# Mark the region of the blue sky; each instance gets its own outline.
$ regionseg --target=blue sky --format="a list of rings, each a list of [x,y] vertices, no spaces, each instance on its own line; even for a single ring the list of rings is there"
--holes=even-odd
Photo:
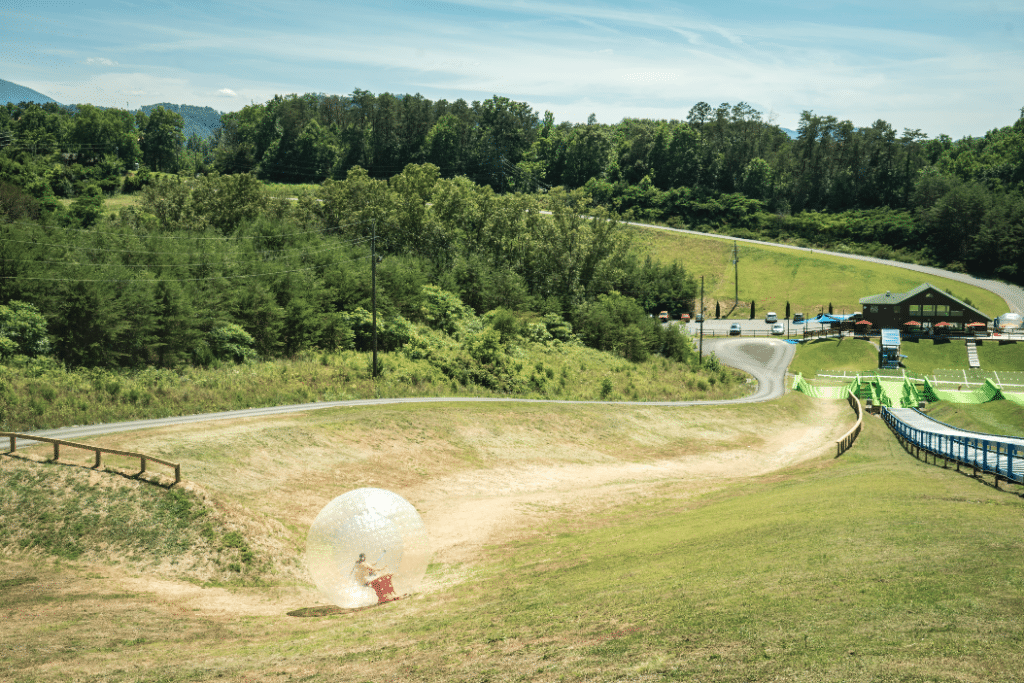
[[[229,112],[279,94],[313,92],[347,94],[357,87],[372,92],[419,93],[431,99],[478,100],[497,94],[530,103],[537,112],[552,111],[557,120],[584,121],[591,112],[608,124],[626,117],[683,118],[695,103],[746,102],[783,127],[795,128],[803,109],[864,125],[883,118],[897,129],[918,128],[932,137],[945,133],[956,139],[1013,123],[1024,105],[1024,2],[1015,1],[901,0],[893,2],[853,0],[838,4],[795,0],[770,3],[595,2],[584,5],[542,0],[384,0],[351,2],[236,0],[141,2],[133,0],[0,0],[0,78],[28,86],[61,101],[123,107],[165,102],[195,104]]]

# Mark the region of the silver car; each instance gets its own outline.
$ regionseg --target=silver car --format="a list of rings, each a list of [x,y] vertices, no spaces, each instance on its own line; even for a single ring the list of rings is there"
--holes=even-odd
[[[777,321],[771,328],[771,335],[784,335],[785,331],[783,323]]]

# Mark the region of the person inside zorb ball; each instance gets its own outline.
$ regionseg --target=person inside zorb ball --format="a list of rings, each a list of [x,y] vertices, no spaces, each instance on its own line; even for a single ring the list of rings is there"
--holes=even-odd
[[[355,608],[392,601],[414,592],[424,576],[430,555],[429,544],[425,526],[416,509],[402,497],[390,491],[374,488],[360,488],[339,496],[326,505],[316,517],[307,536],[306,558],[308,568],[317,587],[335,605],[345,608]]]

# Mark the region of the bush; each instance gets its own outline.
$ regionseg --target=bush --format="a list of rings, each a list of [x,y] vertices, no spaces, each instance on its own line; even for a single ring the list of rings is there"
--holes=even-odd
[[[211,330],[209,348],[214,357],[220,360],[228,360],[238,363],[255,360],[258,356],[254,349],[255,339],[239,325],[234,323],[229,323]]]

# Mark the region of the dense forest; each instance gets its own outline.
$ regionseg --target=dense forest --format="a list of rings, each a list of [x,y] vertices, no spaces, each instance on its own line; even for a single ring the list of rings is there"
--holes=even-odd
[[[656,307],[690,310],[697,285],[679,266],[653,263],[630,230],[603,209],[590,206],[585,193],[556,191],[545,198],[553,213],[542,216],[537,196],[515,193],[501,194],[464,178],[442,179],[436,166],[423,163],[382,181],[356,167],[341,181],[330,180],[297,201],[272,197],[254,175],[157,176],[140,190],[138,204],[104,212],[102,193],[88,185],[67,210],[39,208],[31,194],[7,184],[7,216],[0,228],[0,355],[51,354],[71,367],[165,366],[288,356],[307,350],[370,349],[372,337],[372,265],[376,265],[376,306],[380,314],[378,348],[428,358],[450,377],[495,389],[508,383],[516,341],[582,343],[638,362],[656,354],[691,363],[692,347],[676,329],[665,330],[646,311]]]
[[[834,117],[803,112],[795,140],[747,104],[695,105],[681,121],[626,119],[616,124],[556,122],[551,112],[537,113],[528,104],[501,97],[470,103],[355,91],[349,96],[283,95],[222,116],[222,125],[211,138],[183,136],[176,112],[157,108],[147,116],[83,107],[74,117],[54,105],[10,105],[0,111],[0,179],[26,188],[26,176],[44,176],[29,192],[45,203],[47,194],[75,197],[87,184],[98,184],[104,192],[117,192],[120,172],[140,163],[154,171],[231,174],[248,172],[268,181],[318,184],[327,179],[342,180],[356,166],[374,178],[390,178],[411,163],[435,164],[444,179],[461,175],[501,193],[583,188],[597,204],[624,215],[681,227],[814,245],[938,265],[1015,282],[1024,282],[1024,118],[980,137],[954,141],[945,135],[930,140],[918,130],[897,131],[881,119],[864,128]]]
[[[929,140],[917,130],[898,133],[882,120],[866,128],[805,111],[794,140],[748,105],[695,105],[684,120],[570,124],[502,96],[471,103],[355,91],[351,96],[284,96],[225,115],[213,137],[184,136],[182,115],[163,107],[137,113],[83,106],[8,104],[0,110],[0,325],[9,352],[32,349],[42,319],[55,356],[72,366],[145,366],[288,354],[311,348],[366,348],[370,299],[370,238],[375,236],[384,348],[410,347],[418,325],[458,336],[462,310],[487,319],[493,331],[528,328],[640,359],[651,352],[684,358],[687,352],[646,317],[659,309],[690,310],[695,284],[680,266],[657,266],[615,217],[621,215],[678,226],[904,258],[1024,283],[1024,119],[979,138]],[[270,197],[263,182],[307,183],[295,201]],[[104,200],[119,193],[138,193],[138,203],[107,211]]]

